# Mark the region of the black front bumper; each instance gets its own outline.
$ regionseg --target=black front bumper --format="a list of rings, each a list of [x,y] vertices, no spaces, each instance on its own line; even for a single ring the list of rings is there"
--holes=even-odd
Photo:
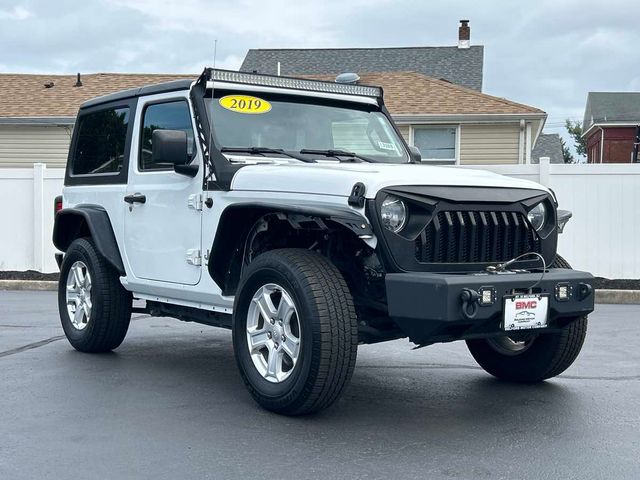
[[[385,278],[389,316],[414,343],[423,344],[467,338],[487,337],[502,333],[503,299],[515,293],[527,293],[536,282],[533,292],[549,296],[549,306],[547,331],[561,328],[576,318],[589,314],[594,310],[593,278],[591,274],[574,270],[553,268],[546,271],[541,281],[541,273],[467,274],[444,274],[421,272],[387,274]],[[463,290],[477,291],[492,288],[495,293],[495,301],[490,305],[470,305],[463,302]],[[557,284],[568,285],[571,293],[568,299],[560,301],[556,297]]]

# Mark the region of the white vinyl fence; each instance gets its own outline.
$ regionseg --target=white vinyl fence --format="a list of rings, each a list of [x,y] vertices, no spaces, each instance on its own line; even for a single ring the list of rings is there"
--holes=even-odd
[[[549,165],[544,159],[540,165],[494,165],[477,167],[510,176],[533,180],[551,187],[557,195],[561,208],[572,211],[574,216],[560,236],[558,251],[576,268],[609,278],[640,278],[640,164]],[[60,168],[47,168],[42,164],[34,164],[32,168],[0,168],[0,270],[33,270],[52,272],[57,270],[54,258],[55,248],[51,245],[54,197],[60,194],[63,184],[64,170]]]
[[[548,159],[542,158],[540,165],[493,165],[480,167],[501,174],[535,181],[551,188],[558,198],[559,208],[572,211],[574,215],[559,238],[558,253],[567,259],[573,268],[589,271],[597,276],[618,279],[640,278],[640,164],[549,164]]]
[[[52,272],[57,271],[54,255],[55,250],[52,244],[52,230],[54,214],[54,198],[61,193],[64,177],[64,169],[60,168],[47,169],[46,165],[37,163],[31,168],[0,168],[0,270],[24,270],[31,269],[43,272]]]

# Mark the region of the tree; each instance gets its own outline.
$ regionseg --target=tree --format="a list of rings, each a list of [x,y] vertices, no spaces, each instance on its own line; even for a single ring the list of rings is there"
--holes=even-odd
[[[581,122],[567,119],[565,125],[566,129],[570,136],[574,139],[574,143],[577,155],[582,156],[582,157],[586,156],[586,146],[584,138],[582,136],[583,130]],[[566,161],[566,155],[565,157],[565,163]]]
[[[568,164],[575,163],[575,159],[569,148],[567,146],[564,140],[565,139],[560,138],[561,143],[564,162],[564,163]]]

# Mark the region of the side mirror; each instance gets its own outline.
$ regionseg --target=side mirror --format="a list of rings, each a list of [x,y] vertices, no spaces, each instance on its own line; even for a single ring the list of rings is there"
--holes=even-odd
[[[152,134],[152,164],[159,164],[182,165],[187,164],[189,160],[187,152],[187,135],[185,131],[177,130],[165,130],[155,129]]]
[[[186,132],[181,130],[162,130],[158,129],[153,131],[152,136],[152,161],[154,165],[163,164],[172,165],[176,173],[192,177],[196,176],[199,169],[198,165],[189,164],[190,158],[188,154],[188,140]]]
[[[415,146],[409,146],[409,151],[411,162],[414,163],[420,164],[422,161],[421,153],[419,149]]]

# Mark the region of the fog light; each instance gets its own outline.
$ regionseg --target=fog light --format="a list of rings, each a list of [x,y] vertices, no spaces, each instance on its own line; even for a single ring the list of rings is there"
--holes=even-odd
[[[488,306],[494,304],[496,300],[496,292],[494,288],[490,287],[482,287],[477,291],[480,295],[479,301],[480,305],[484,306]]]
[[[566,283],[558,283],[555,288],[555,296],[556,300],[561,302],[563,301],[567,301],[570,299],[572,292],[572,288],[570,284]]]

